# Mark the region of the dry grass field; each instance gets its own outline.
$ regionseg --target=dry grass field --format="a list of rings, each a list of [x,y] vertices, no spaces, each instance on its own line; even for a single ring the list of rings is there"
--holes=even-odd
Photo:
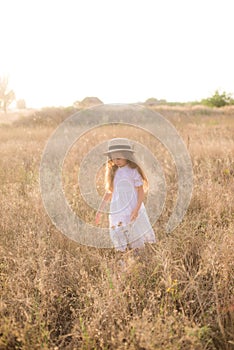
[[[76,349],[89,350],[93,349],[188,350],[234,349],[234,146],[234,108],[211,109],[202,107],[160,107],[156,109],[177,128],[189,151],[193,165],[194,185],[191,203],[181,224],[168,236],[163,229],[176,200],[176,169],[167,151],[152,138],[146,136],[143,131],[119,126],[101,128],[87,134],[69,153],[64,165],[63,178],[64,190],[71,207],[87,221],[93,222],[95,213],[82,200],[76,181],[79,164],[85,154],[98,142],[117,136],[130,137],[143,143],[155,153],[164,171],[168,189],[167,199],[161,216],[154,226],[158,242],[145,248],[144,253],[137,259],[127,253],[124,258],[127,266],[124,270],[118,265],[119,254],[112,250],[93,248],[79,245],[59,232],[52,223],[43,206],[39,185],[39,169],[42,153],[48,139],[57,125],[75,110],[71,109],[45,109],[0,125],[0,276],[1,284],[0,307],[0,350],[27,349]],[[100,182],[100,193],[104,190]]]

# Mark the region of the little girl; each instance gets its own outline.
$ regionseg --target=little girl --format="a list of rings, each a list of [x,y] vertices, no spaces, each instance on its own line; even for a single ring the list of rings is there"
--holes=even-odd
[[[116,250],[125,251],[127,247],[134,249],[144,247],[144,242],[154,243],[156,239],[143,202],[144,196],[144,192],[143,185],[148,185],[147,180],[143,171],[137,163],[133,154],[134,152],[128,139],[120,138],[109,140],[108,151],[104,153],[109,158],[106,164],[105,184],[106,191],[96,215],[96,224],[99,224],[101,212],[104,208],[107,202],[111,201],[109,217],[110,237]]]

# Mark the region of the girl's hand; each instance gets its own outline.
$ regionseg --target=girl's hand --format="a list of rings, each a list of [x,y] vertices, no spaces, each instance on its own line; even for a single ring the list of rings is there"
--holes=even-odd
[[[134,209],[131,214],[130,220],[133,221],[137,218],[138,214],[138,210],[136,209]]]
[[[99,212],[96,213],[95,221],[96,225],[98,225],[100,221],[101,213]]]

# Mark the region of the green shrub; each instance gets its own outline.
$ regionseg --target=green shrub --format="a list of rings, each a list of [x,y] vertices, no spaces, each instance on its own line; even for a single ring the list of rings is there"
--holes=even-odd
[[[217,90],[216,90],[214,94],[210,97],[201,101],[201,103],[207,106],[214,107],[221,107],[229,105],[234,105],[234,99],[233,99],[231,94],[227,94],[225,91],[221,93]]]

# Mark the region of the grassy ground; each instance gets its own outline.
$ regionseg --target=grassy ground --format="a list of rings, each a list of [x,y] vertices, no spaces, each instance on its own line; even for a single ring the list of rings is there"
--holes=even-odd
[[[73,147],[64,164],[63,182],[67,198],[74,210],[88,221],[94,221],[94,212],[88,209],[81,200],[76,184],[76,173],[82,156],[99,141],[120,135],[134,138],[143,142],[155,152],[163,168],[169,189],[166,204],[159,221],[154,226],[159,243],[146,247],[139,260],[128,254],[124,257],[126,266],[124,270],[118,264],[119,255],[113,250],[98,249],[81,246],[62,235],[51,222],[43,207],[39,186],[39,169],[42,152],[49,137],[56,126],[71,113],[71,109],[62,110],[54,109],[35,112],[33,117],[27,116],[0,127],[0,201],[1,211],[0,230],[1,234],[0,257],[1,296],[0,301],[0,349],[148,349],[197,349],[234,349],[234,199],[234,108],[212,109],[197,107],[160,107],[156,109],[175,125],[186,144],[192,159],[194,175],[194,188],[191,202],[183,222],[168,237],[163,229],[176,197],[176,182],[175,171],[170,155],[139,131],[119,127],[102,129],[94,135],[88,134],[89,143],[81,142]]]

